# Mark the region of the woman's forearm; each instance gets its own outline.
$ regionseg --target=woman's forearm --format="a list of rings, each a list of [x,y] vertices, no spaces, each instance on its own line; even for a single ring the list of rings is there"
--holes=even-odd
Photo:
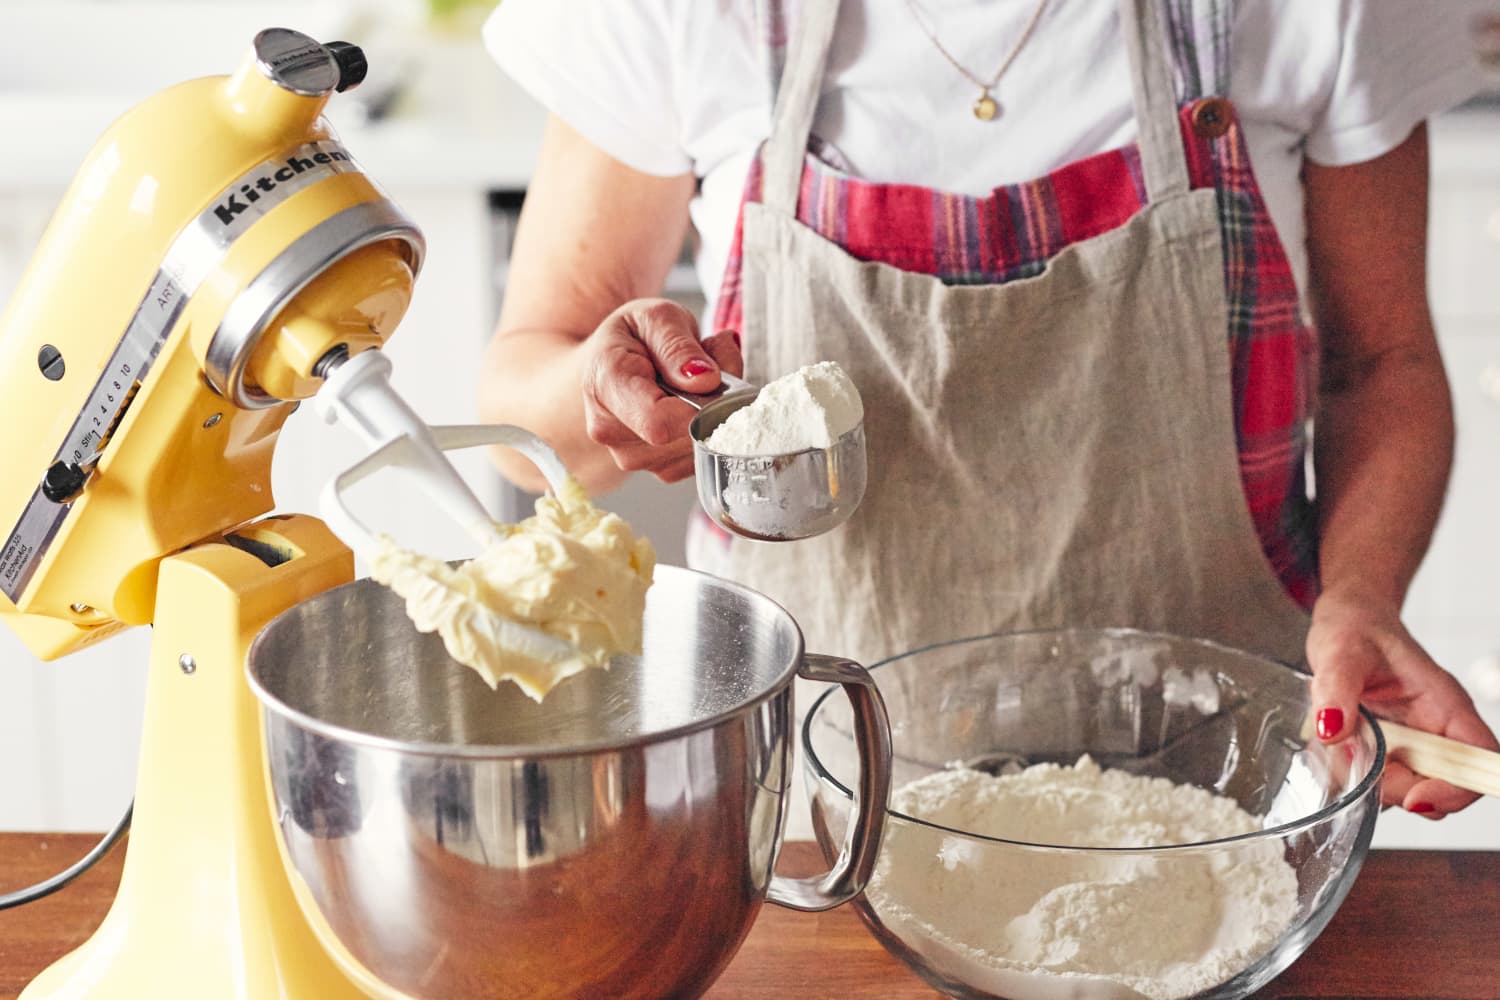
[[[614,462],[608,450],[590,440],[585,427],[581,386],[582,376],[583,342],[575,334],[543,329],[506,330],[495,337],[486,352],[482,374],[481,416],[486,422],[516,424],[532,431],[549,443],[588,492],[595,494],[606,492],[621,483],[626,475]],[[532,492],[543,492],[547,487],[538,470],[526,459],[507,449],[494,449],[493,460],[502,473],[515,484]]]
[[[1323,590],[1358,594],[1362,599],[1398,610],[1429,543],[1442,504],[1452,460],[1454,431],[1449,388],[1437,350],[1395,350],[1326,373],[1316,427],[1316,483],[1320,514],[1320,571]]]
[[[1375,161],[1332,168],[1309,163],[1304,170],[1310,276],[1322,350],[1322,393],[1316,420],[1314,449],[1320,518],[1320,572],[1324,594],[1340,592],[1395,616],[1430,540],[1446,487],[1454,447],[1451,401],[1426,295],[1427,147],[1425,126],[1420,126],[1399,146]]]
[[[688,223],[688,206],[697,185],[692,176],[658,177],[640,173],[610,158],[557,118],[549,119],[519,222],[499,326],[485,354],[481,375],[480,404],[484,420],[521,425],[547,440],[590,492],[604,492],[626,477],[608,449],[591,440],[585,423],[583,386],[591,339],[602,321],[625,302],[658,293],[680,249]],[[519,485],[539,492],[545,484],[531,464],[513,453],[497,450],[493,458],[503,474]]]

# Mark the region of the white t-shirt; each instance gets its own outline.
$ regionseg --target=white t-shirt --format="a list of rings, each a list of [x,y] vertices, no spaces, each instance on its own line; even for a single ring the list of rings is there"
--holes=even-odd
[[[1035,31],[994,90],[1003,112],[996,120],[981,122],[970,111],[979,89],[948,63],[923,29],[924,22],[956,60],[980,78],[988,78],[1019,38],[1038,0],[911,0],[855,0],[843,0],[813,130],[836,149],[855,175],[875,182],[910,183],[979,196],[1135,140],[1128,65],[1115,0],[1050,0]],[[751,157],[769,132],[771,85],[752,0],[504,0],[485,25],[485,42],[498,63],[546,107],[610,156],[639,171],[660,175],[694,174],[701,181],[690,211],[701,242],[696,268],[713,310]],[[1419,122],[1469,97],[1484,84],[1470,27],[1473,15],[1493,4],[1474,0],[1238,0],[1232,32],[1229,94],[1244,124],[1253,167],[1301,287],[1306,287],[1305,229],[1300,178],[1304,155],[1321,164],[1342,165],[1373,159],[1397,146]]]

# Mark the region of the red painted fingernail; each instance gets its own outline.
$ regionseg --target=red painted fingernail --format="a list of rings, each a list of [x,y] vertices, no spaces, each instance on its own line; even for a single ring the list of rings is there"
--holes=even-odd
[[[1424,814],[1434,812],[1436,807],[1433,804],[1425,802],[1418,802],[1409,807],[1410,812],[1418,814]]]
[[[737,347],[742,347],[742,341],[741,334],[737,331],[731,331],[731,335]]]
[[[683,364],[680,369],[682,375],[690,378],[709,373],[713,370],[713,366],[704,360],[698,359],[694,359]]]
[[[1341,709],[1334,707],[1328,707],[1319,711],[1316,718],[1316,725],[1317,735],[1324,740],[1329,740],[1337,736],[1343,727],[1343,714]]]

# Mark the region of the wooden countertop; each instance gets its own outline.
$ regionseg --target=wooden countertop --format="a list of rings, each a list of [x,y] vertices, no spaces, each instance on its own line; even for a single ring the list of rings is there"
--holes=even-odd
[[[1372,851],[1349,897],[1309,953],[1258,996],[1272,1000],[1374,1000],[1378,998],[1421,998],[1425,1000],[1493,1000],[1500,996],[1500,852]],[[849,906],[814,916],[767,906],[734,961],[708,994],[711,1000],[878,997],[882,1000],[930,1000],[937,995],[877,945]],[[119,876],[123,852],[117,847],[104,861],[67,888],[43,901],[0,913],[0,1000],[10,1000],[45,966],[86,938],[106,912]],[[0,893],[45,878],[85,852],[97,838],[83,835],[0,834]],[[783,871],[806,873],[816,870],[816,847],[794,842],[783,851]]]

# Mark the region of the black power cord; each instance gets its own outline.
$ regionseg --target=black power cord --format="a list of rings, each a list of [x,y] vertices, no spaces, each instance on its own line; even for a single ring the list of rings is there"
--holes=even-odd
[[[0,910],[17,907],[38,900],[63,888],[96,864],[130,827],[133,811],[133,800],[122,817],[89,852],[63,871],[43,881],[22,889],[0,895]]]

